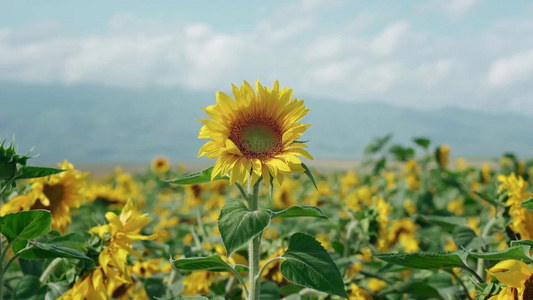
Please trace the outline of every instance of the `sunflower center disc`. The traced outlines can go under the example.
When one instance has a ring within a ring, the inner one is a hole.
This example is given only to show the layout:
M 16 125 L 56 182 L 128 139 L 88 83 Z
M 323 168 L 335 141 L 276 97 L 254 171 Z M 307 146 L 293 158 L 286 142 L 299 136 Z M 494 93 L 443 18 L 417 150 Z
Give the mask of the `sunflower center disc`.
M 53 214 L 63 201 L 63 197 L 65 193 L 65 187 L 59 184 L 53 185 L 45 184 L 43 187 L 43 191 L 44 195 L 48 198 L 50 202 L 50 206 L 46 207 L 39 202 L 41 201 L 37 201 L 30 209 L 42 209 L 49 210 Z
M 241 129 L 239 142 L 241 151 L 244 150 L 245 154 L 252 155 L 250 156 L 265 154 L 275 151 L 278 146 L 279 142 L 278 135 L 274 129 L 264 124 L 258 123 L 252 123 L 245 126 Z

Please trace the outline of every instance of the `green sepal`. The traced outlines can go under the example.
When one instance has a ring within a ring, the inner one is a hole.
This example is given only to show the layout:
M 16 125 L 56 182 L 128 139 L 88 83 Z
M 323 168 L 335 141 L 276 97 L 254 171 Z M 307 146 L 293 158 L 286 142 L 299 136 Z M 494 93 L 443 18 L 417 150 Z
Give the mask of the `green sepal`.
M 311 181 L 313 184 L 316 190 L 318 190 L 318 188 L 316 184 L 315 180 L 309 168 L 303 163 L 301 164 L 305 171 L 305 173 Z
M 15 177 L 15 179 L 27 179 L 34 178 L 43 177 L 60 173 L 65 171 L 67 170 L 45 167 L 28 166 L 24 166 L 20 168 L 19 168 Z
M 530 197 L 530 198 L 520 203 L 520 205 L 530 211 L 533 211 L 533 197 Z

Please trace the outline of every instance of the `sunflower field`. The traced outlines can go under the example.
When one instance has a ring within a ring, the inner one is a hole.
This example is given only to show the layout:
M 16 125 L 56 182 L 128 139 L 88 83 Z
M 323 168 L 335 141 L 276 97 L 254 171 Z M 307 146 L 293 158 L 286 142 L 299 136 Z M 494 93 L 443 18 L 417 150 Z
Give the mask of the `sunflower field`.
M 452 150 L 447 144 L 435 145 L 427 138 L 414 138 L 410 144 L 392 144 L 390 135 L 377 138 L 365 148 L 365 155 L 356 169 L 335 171 L 309 168 L 300 158 L 311 159 L 304 132 L 310 125 L 299 123 L 307 112 L 302 100 L 294 99 L 290 89 L 280 89 L 276 81 L 272 89 L 244 82 L 241 87 L 233 86 L 233 97 L 217 92 L 217 104 L 204 109 L 209 118 L 200 120 L 204 124 L 198 138 L 208 139 L 198 155 L 216 159 L 211 168 L 196 173 L 163 157 L 156 157 L 144 172 L 129 174 L 119 167 L 105 176 L 92 176 L 79 170 L 71 162 L 63 161 L 55 168 L 31 166 L 31 155 L 16 153 L 14 142 L 3 141 L 0 147 L 0 234 L 0 299 L 292 299 L 533 299 L 532 245 L 533 235 L 533 161 L 521 160 L 510 152 L 488 161 L 451 159 Z

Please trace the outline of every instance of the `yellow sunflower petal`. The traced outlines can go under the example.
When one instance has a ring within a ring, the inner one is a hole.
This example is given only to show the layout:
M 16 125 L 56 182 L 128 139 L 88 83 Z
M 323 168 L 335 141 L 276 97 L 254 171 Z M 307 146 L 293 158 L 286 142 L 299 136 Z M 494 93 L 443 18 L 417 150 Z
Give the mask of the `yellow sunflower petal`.
M 211 119 L 200 119 L 204 125 L 200 130 L 199 138 L 211 139 L 200 148 L 198 155 L 218 159 L 213 170 L 213 179 L 216 175 L 230 173 L 230 184 L 237 182 L 244 184 L 250 176 L 250 182 L 257 182 L 261 176 L 265 178 L 265 182 L 269 183 L 271 174 L 279 182 L 283 182 L 283 177 L 289 176 L 291 172 L 297 172 L 301 171 L 299 156 L 312 159 L 311 155 L 304 150 L 305 145 L 294 143 L 308 128 L 310 124 L 301 124 L 297 122 L 309 112 L 302 100 L 292 99 L 292 89 L 280 88 L 277 79 L 271 88 L 263 86 L 259 81 L 255 81 L 255 89 L 246 81 L 239 87 L 232 85 L 233 98 L 222 92 L 216 92 L 217 104 L 203 109 Z
M 502 283 L 508 286 L 519 288 L 523 285 L 523 283 L 533 275 L 531 268 L 526 264 L 518 260 L 505 260 L 500 262 L 491 268 L 488 272 L 495 277 Z

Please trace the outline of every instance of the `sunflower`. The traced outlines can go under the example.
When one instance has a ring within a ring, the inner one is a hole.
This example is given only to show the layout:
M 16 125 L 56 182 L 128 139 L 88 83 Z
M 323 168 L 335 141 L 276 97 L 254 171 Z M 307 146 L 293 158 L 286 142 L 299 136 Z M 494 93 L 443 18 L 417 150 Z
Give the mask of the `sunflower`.
M 487 271 L 502 283 L 507 286 L 497 295 L 493 296 L 488 300 L 511 299 L 529 299 L 533 298 L 533 273 L 530 267 L 526 264 L 518 260 L 505 260 L 500 262 Z
M 308 112 L 304 105 L 302 100 L 292 99 L 292 89 L 284 88 L 280 90 L 277 79 L 272 89 L 263 86 L 256 80 L 256 91 L 247 81 L 239 88 L 234 85 L 232 90 L 234 99 L 222 92 L 216 93 L 217 104 L 209 106 L 203 110 L 213 119 L 200 119 L 204 125 L 200 130 L 199 139 L 211 139 L 202 146 L 198 155 L 218 159 L 212 172 L 212 180 L 219 174 L 224 175 L 230 172 L 230 184 L 237 182 L 243 184 L 250 176 L 250 184 L 254 185 L 261 177 L 270 185 L 270 177 L 281 184 L 284 176 L 294 172 L 304 172 L 299 156 L 312 159 L 311 155 L 303 149 L 307 146 L 297 140 L 310 125 L 298 123 Z
M 2 207 L 0 215 L 3 215 L 20 211 L 24 211 L 38 209 L 44 209 L 52 212 L 52 228 L 62 233 L 64 233 L 71 222 L 70 209 L 79 207 L 84 195 L 86 184 L 85 179 L 89 173 L 83 173 L 73 168 L 75 167 L 66 160 L 57 166 L 67 171 L 47 177 L 36 178 L 31 180 L 32 188 L 29 194 L 17 196 Z
M 167 172 L 170 168 L 170 164 L 169 160 L 165 157 L 157 157 L 153 159 L 151 163 L 151 169 L 155 172 L 159 174 L 163 174 Z
M 442 169 L 446 169 L 448 163 L 450 152 L 450 150 L 449 145 L 445 144 L 444 144 L 437 148 L 435 155 L 436 153 L 436 156 L 437 162 Z

